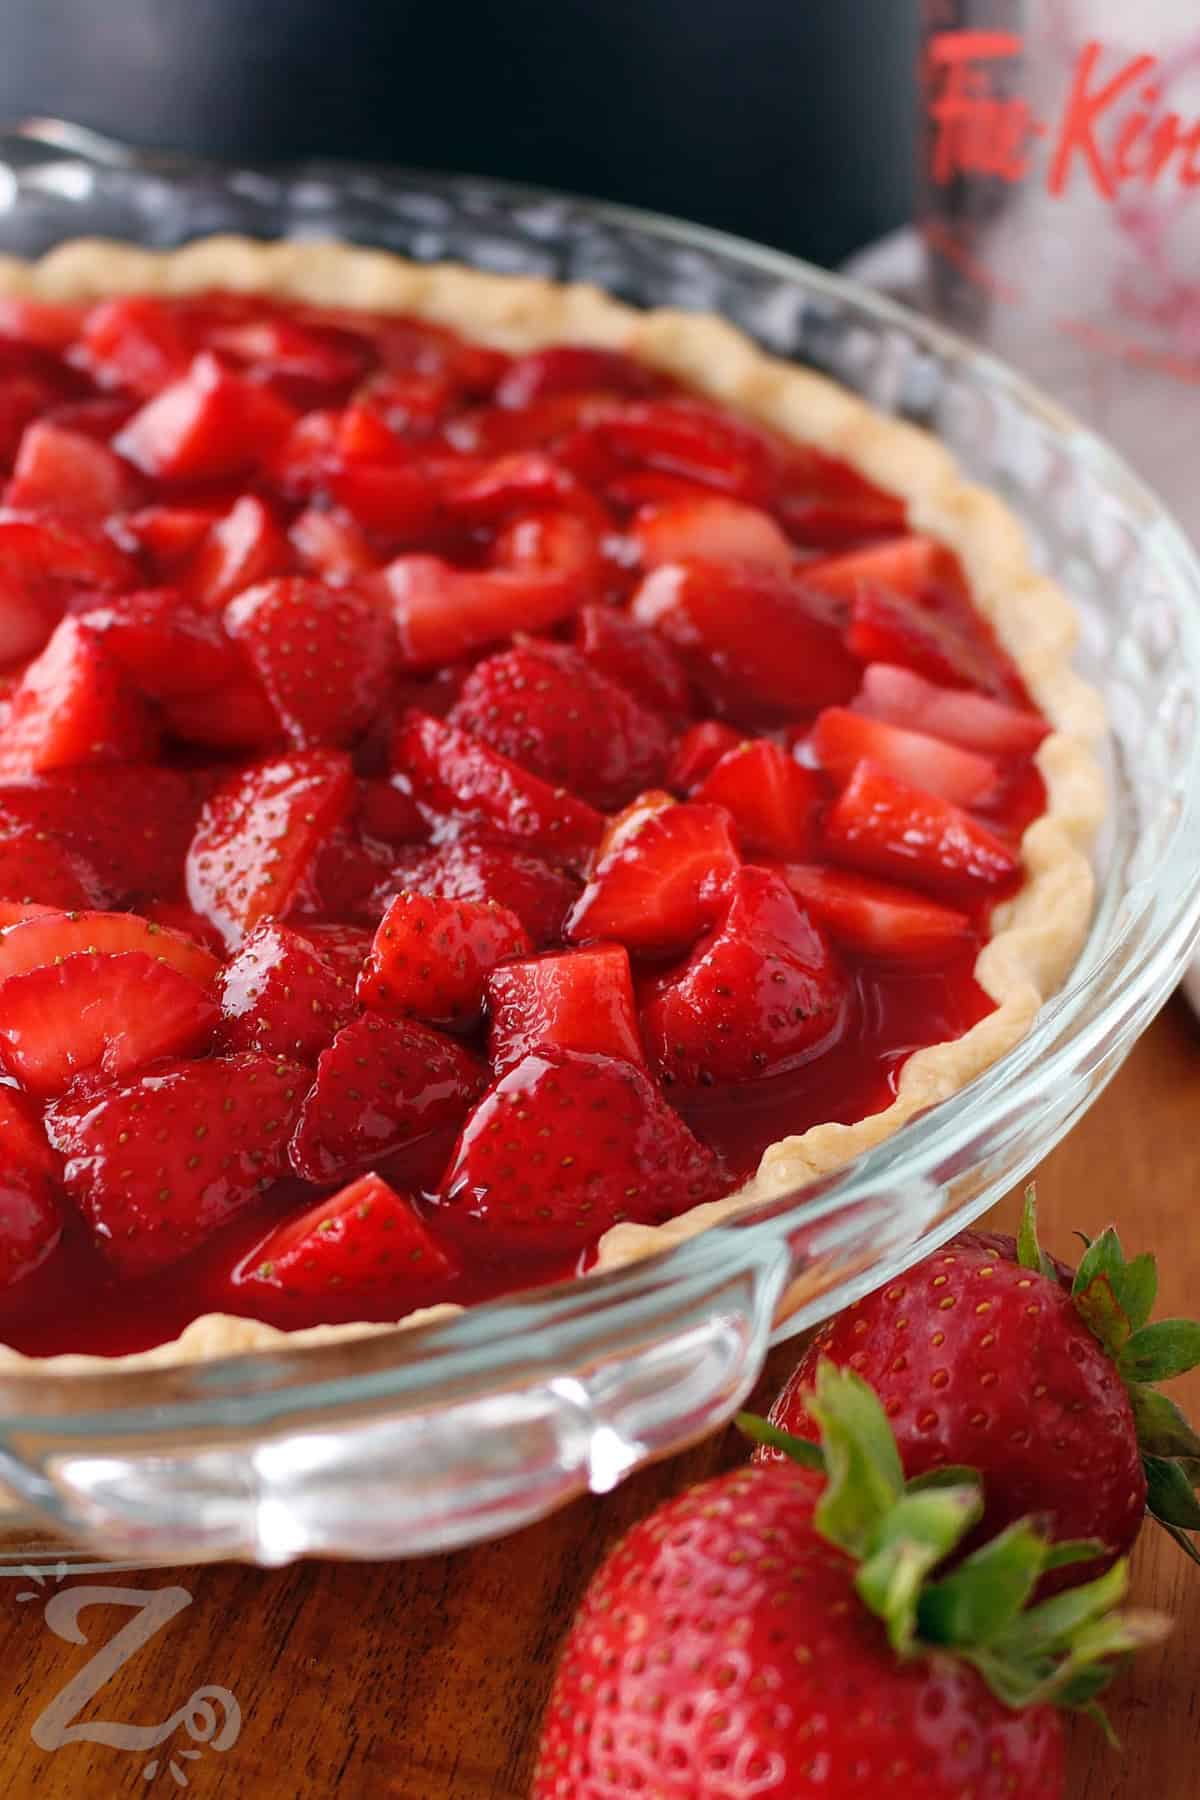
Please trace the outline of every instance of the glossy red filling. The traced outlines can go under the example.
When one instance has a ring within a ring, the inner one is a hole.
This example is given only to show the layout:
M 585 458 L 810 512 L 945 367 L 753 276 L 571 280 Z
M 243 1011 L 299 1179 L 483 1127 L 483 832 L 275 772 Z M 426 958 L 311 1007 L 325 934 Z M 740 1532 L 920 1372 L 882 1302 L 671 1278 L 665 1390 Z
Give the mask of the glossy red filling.
M 562 347 L 515 359 L 419 321 L 213 295 L 68 307 L 0 306 L 0 1202 L 0 1339 L 32 1354 L 130 1352 L 167 1340 L 204 1311 L 231 1311 L 286 1327 L 398 1316 L 442 1300 L 469 1303 L 583 1270 L 608 1223 L 662 1218 L 747 1177 L 767 1144 L 825 1120 L 849 1122 L 887 1107 L 909 1053 L 961 1035 L 991 1009 L 972 972 L 994 905 L 1020 886 L 1019 835 L 1046 805 L 1034 755 L 1045 727 L 946 551 L 909 533 L 902 506 L 841 464 L 780 439 L 619 354 Z M 587 1184 L 572 1187 L 573 1131 L 586 1152 Z M 308 1239 L 286 1227 L 325 1200 Z

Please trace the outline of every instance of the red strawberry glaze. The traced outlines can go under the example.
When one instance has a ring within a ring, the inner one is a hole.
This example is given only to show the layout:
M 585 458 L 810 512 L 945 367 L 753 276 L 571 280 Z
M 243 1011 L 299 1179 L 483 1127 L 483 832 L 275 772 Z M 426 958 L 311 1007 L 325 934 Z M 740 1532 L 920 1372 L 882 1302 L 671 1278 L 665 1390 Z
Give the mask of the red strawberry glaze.
M 912 871 L 860 816 L 822 834 L 839 792 L 878 791 L 847 768 L 825 772 L 810 737 L 818 703 L 874 716 L 903 700 L 906 751 L 925 705 L 954 720 L 959 760 L 1006 734 L 1032 745 L 1030 698 L 945 551 L 905 535 L 901 507 L 838 463 L 805 454 L 617 354 L 554 350 L 514 360 L 418 322 L 217 295 L 184 301 L 105 302 L 85 312 L 76 338 L 8 348 L 36 436 L 0 441 L 0 472 L 18 476 L 0 500 L 0 929 L 44 906 L 122 907 L 235 952 L 254 923 L 281 918 L 319 948 L 337 943 L 315 986 L 285 1000 L 335 1031 L 356 1013 L 355 980 L 392 893 L 403 890 L 510 909 L 538 951 L 569 952 L 625 930 L 639 1003 L 722 922 L 737 862 L 829 864 L 833 881 L 911 883 L 869 916 L 873 943 L 931 901 L 955 909 L 937 947 L 867 955 L 810 907 L 845 990 L 841 1029 L 775 1072 L 729 1087 L 663 1083 L 664 1095 L 736 1186 L 771 1142 L 825 1120 L 851 1122 L 888 1106 L 909 1053 L 961 1035 L 992 1008 L 972 973 L 993 905 L 1019 887 L 1018 840 L 1047 799 L 1030 750 L 997 755 L 998 781 L 960 814 L 945 800 L 912 815 L 925 835 Z M 30 1354 L 127 1354 L 169 1340 L 205 1311 L 236 1312 L 283 1328 L 390 1319 L 442 1301 L 469 1304 L 581 1272 L 594 1256 L 452 1242 L 439 1193 L 462 1119 L 373 1159 L 370 1096 L 353 1095 L 345 1116 L 365 1133 L 362 1157 L 338 1183 L 278 1179 L 189 1254 L 138 1278 L 121 1277 L 69 1198 L 80 1171 L 38 1168 L 64 1206 L 64 1236 L 38 1269 L 0 1290 L 0 1340 Z M 241 1279 L 274 1229 L 343 1189 L 369 1167 L 404 1198 L 449 1257 L 434 1276 L 402 1269 L 390 1286 L 303 1294 Z M 643 910 L 663 871 L 642 885 L 621 860 L 639 830 L 639 796 L 662 780 L 641 822 L 674 799 L 717 821 L 725 872 L 651 933 Z M 754 795 L 704 786 L 721 753 L 736 776 L 746 737 L 782 794 L 803 793 L 804 830 L 763 834 Z M 435 1018 L 483 1072 L 489 1021 Z M 67 733 L 53 680 L 65 661 L 78 691 L 79 728 Z M 570 1000 L 571 1050 L 588 1051 L 586 983 Z M 806 647 L 804 706 L 785 703 L 799 635 Z M 757 949 L 737 950 L 753 1029 Z M 840 712 L 842 738 L 895 744 L 894 733 L 860 730 Z M 982 694 L 987 743 L 971 745 L 971 697 Z M 251 1017 L 245 1042 L 292 1053 Z M 230 1052 L 219 1030 L 192 1057 Z M 892 795 L 902 829 L 913 788 Z M 298 1060 L 316 1062 L 320 1022 Z M 411 981 L 428 980 L 414 939 Z M 708 731 L 713 757 L 691 753 Z

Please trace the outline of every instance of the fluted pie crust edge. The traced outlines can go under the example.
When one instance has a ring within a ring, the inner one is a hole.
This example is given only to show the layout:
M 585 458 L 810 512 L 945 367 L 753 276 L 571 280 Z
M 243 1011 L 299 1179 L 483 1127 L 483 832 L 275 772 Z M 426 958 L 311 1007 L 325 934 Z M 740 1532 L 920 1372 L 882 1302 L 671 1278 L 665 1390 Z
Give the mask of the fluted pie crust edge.
M 969 579 L 972 598 L 1018 666 L 1031 695 L 1053 728 L 1036 755 L 1049 803 L 1021 840 L 1025 885 L 993 915 L 993 934 L 976 959 L 976 976 L 996 1008 L 960 1038 L 918 1050 L 904 1064 L 892 1105 L 853 1124 L 824 1123 L 767 1147 L 753 1180 L 728 1198 L 697 1207 L 659 1228 L 624 1223 L 608 1230 L 599 1245 L 597 1269 L 614 1269 L 684 1240 L 752 1204 L 777 1197 L 838 1169 L 898 1130 L 916 1114 L 959 1090 L 1015 1046 L 1077 958 L 1090 922 L 1095 884 L 1087 852 L 1105 811 L 1105 787 L 1094 749 L 1105 728 L 1102 702 L 1069 665 L 1078 629 L 1074 609 L 1062 589 L 1035 569 L 1021 524 L 996 495 L 965 480 L 949 451 L 924 431 L 877 411 L 830 380 L 767 355 L 731 324 L 714 315 L 667 308 L 639 311 L 588 285 L 484 272 L 453 264 L 418 265 L 389 253 L 331 242 L 269 243 L 218 235 L 166 252 L 95 239 L 65 242 L 35 263 L 0 257 L 0 293 L 71 302 L 134 293 L 180 294 L 222 288 L 332 306 L 410 313 L 515 353 L 564 342 L 621 349 L 796 440 L 837 457 L 906 502 L 913 529 L 938 539 L 957 554 Z M 142 1353 L 113 1359 L 81 1355 L 29 1358 L 0 1346 L 0 1373 L 68 1374 L 169 1366 L 259 1349 L 324 1344 L 395 1328 L 377 1323 L 319 1327 L 289 1333 L 243 1317 L 209 1313 L 193 1321 L 178 1338 Z M 415 1312 L 396 1324 L 420 1325 L 460 1310 L 445 1304 Z

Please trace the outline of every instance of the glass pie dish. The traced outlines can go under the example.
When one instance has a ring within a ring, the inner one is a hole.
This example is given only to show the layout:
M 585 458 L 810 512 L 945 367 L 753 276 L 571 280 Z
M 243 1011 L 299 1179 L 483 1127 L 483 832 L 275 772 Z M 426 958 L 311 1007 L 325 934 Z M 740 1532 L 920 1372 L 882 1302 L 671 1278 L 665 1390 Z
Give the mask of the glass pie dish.
M 117 1557 L 176 1561 L 235 1556 L 272 1565 L 306 1553 L 379 1557 L 445 1549 L 526 1523 L 586 1486 L 603 1491 L 634 1467 L 714 1428 L 745 1395 L 771 1339 L 811 1325 L 959 1229 L 1035 1165 L 1099 1093 L 1184 968 L 1200 928 L 1200 773 L 1194 698 L 1200 667 L 1200 568 L 1163 510 L 1103 447 L 1004 370 L 886 303 L 786 258 L 688 227 L 590 203 L 491 183 L 358 168 L 234 169 L 129 153 L 61 125 L 13 136 L 0 207 L 0 251 L 32 256 L 69 237 L 106 236 L 161 247 L 228 229 L 256 237 L 336 237 L 500 271 L 591 281 L 633 304 L 672 304 L 726 315 L 767 349 L 828 371 L 880 409 L 926 425 L 1021 516 L 1041 563 L 1072 593 L 1084 625 L 1080 664 L 1109 705 L 1109 806 L 1092 934 L 1070 978 L 1017 1049 L 969 1086 L 847 1169 L 627 1269 L 481 1306 L 456 1318 L 319 1347 L 288 1347 L 180 1368 L 4 1375 L 0 1477 L 14 1504 L 45 1527 Z

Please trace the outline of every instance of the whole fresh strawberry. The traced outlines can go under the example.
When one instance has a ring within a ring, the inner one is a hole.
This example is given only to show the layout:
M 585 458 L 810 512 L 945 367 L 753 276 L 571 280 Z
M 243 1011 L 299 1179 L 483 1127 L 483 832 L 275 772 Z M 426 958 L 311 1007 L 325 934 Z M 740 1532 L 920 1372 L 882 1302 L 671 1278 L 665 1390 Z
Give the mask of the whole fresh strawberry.
M 1148 1322 L 1158 1286 L 1154 1258 L 1144 1254 L 1127 1261 L 1112 1228 L 1089 1245 L 1075 1273 L 1045 1257 L 1037 1242 L 1035 1202 L 1030 1192 L 1019 1240 L 969 1231 L 826 1324 L 813 1340 L 770 1413 L 773 1424 L 808 1439 L 817 1435 L 810 1404 L 820 1358 L 856 1370 L 885 1406 L 909 1477 L 960 1463 L 981 1471 L 987 1499 L 982 1529 L 994 1532 L 1029 1512 L 1040 1516 L 1054 1539 L 1094 1538 L 1107 1547 L 1103 1559 L 1058 1573 L 1052 1585 L 1065 1586 L 1106 1566 L 1131 1547 L 1147 1510 L 1199 1561 L 1186 1531 L 1200 1528 L 1200 1507 L 1191 1476 L 1200 1440 L 1175 1405 L 1151 1385 L 1200 1364 L 1200 1325 L 1183 1320 Z
M 824 1364 L 811 1403 L 822 1430 L 824 1454 L 801 1442 L 796 1454 L 826 1464 L 828 1476 L 791 1464 L 751 1466 L 687 1492 L 635 1527 L 594 1578 L 567 1641 L 544 1723 L 531 1800 L 747 1800 L 919 1795 L 930 1800 L 1056 1800 L 1064 1793 L 1063 1738 L 1056 1706 L 1091 1705 L 1121 1654 L 1162 1634 L 1159 1620 L 1112 1611 L 1125 1586 L 1124 1564 L 1063 1600 L 1028 1604 L 1042 1573 L 1059 1558 L 1088 1555 L 1088 1546 L 1054 1548 L 1023 1519 L 946 1571 L 944 1565 L 981 1515 L 978 1477 L 959 1469 L 951 1482 L 907 1482 L 880 1403 L 854 1374 Z

